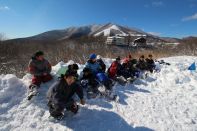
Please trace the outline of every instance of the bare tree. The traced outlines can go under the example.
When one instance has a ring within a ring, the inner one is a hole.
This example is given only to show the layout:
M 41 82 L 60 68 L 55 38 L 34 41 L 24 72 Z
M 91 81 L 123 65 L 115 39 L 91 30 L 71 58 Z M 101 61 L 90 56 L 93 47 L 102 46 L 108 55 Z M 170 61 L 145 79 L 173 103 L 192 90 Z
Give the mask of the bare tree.
M 5 34 L 4 33 L 0 33 L 0 42 L 4 41 L 5 40 L 6 40 Z

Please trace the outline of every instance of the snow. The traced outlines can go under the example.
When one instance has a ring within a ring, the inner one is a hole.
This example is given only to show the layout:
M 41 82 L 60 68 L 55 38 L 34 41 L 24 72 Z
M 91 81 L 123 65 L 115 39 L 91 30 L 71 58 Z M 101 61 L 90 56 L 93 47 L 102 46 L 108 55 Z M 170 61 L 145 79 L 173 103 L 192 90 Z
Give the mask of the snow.
M 130 36 L 135 36 L 142 37 L 146 37 L 148 35 L 144 34 L 130 34 Z
M 180 44 L 181 43 L 166 43 L 158 42 L 156 43 L 147 43 L 147 45 L 153 45 L 151 46 L 158 45 L 169 45 L 174 46 L 172 45 L 176 46 Z
M 55 79 L 50 82 L 41 85 L 39 89 L 40 94 L 30 101 L 26 101 L 27 89 L 31 79 L 31 75 L 25 75 L 23 79 L 20 79 L 15 76 L 10 74 L 4 75 L 0 75 L 0 131 L 30 131 L 34 130 L 39 131 L 66 131 L 64 130 L 87 131 L 97 130 L 102 131 L 116 131 L 114 130 L 130 131 L 134 130 L 141 131 L 150 131 L 155 130 L 164 131 L 168 130 L 181 131 L 193 131 L 197 129 L 197 90 L 196 86 L 197 82 L 197 71 L 192 72 L 187 70 L 189 65 L 197 61 L 197 57 L 187 56 L 164 58 L 163 60 L 170 63 L 170 66 L 164 65 L 160 65 L 161 71 L 157 73 L 150 74 L 147 79 L 142 79 L 136 80 L 133 84 L 129 84 L 124 87 L 119 85 L 114 86 L 114 91 L 120 96 L 120 102 L 118 103 L 112 101 L 108 101 L 104 98 L 100 99 L 99 98 L 86 101 L 86 105 L 80 105 L 80 110 L 78 114 L 73 116 L 70 112 L 64 121 L 57 122 L 53 122 L 48 119 L 49 114 L 47 105 L 46 104 L 47 102 L 45 94 L 49 87 L 55 80 Z M 68 63 L 61 62 L 54 66 L 51 74 L 55 74 L 60 67 L 68 65 Z M 106 64 L 109 66 L 112 61 L 111 59 L 105 59 Z M 82 70 L 83 65 L 80 65 L 80 70 Z M 68 62 L 72 64 L 72 61 Z
M 122 34 L 122 35 L 126 36 L 128 34 L 125 33 L 121 30 L 120 30 L 118 26 L 114 25 L 110 26 L 110 27 L 99 32 L 95 34 L 95 36 L 99 36 L 100 34 L 104 33 L 104 36 L 109 36 L 110 34 L 111 29 L 117 30 L 121 32 Z
M 120 29 L 118 25 L 115 25 L 113 24 L 108 27 L 95 34 L 94 36 L 98 36 L 102 34 L 104 34 L 104 36 L 110 36 L 110 33 L 112 29 L 115 30 L 119 31 L 121 33 L 115 35 L 118 36 L 122 36 L 123 37 L 128 36 L 132 36 L 145 37 L 148 35 L 144 34 L 145 33 L 140 31 L 140 30 L 133 28 L 133 30 L 137 30 L 137 31 L 142 33 L 143 34 L 139 34 L 131 32 L 125 33 L 121 28 Z
M 181 43 L 164 43 L 167 45 L 179 45 Z

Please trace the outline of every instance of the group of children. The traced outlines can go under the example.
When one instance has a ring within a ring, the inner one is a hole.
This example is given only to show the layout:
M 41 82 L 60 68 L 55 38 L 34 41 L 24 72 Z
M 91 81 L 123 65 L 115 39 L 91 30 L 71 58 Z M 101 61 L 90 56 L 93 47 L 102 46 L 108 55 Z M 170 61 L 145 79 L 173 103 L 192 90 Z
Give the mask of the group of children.
M 120 57 L 117 57 L 114 62 L 113 61 L 111 65 L 107 70 L 105 64 L 100 56 L 95 54 L 91 54 L 88 61 L 87 61 L 83 70 L 79 76 L 77 72 L 79 68 L 77 64 L 73 64 L 69 65 L 67 69 L 65 74 L 61 75 L 61 76 L 49 89 L 47 93 L 48 104 L 49 110 L 51 116 L 57 119 L 61 119 L 64 115 L 64 109 L 74 112 L 72 113 L 77 113 L 79 107 L 73 98 L 74 94 L 77 94 L 80 100 L 80 102 L 83 106 L 85 104 L 84 95 L 84 89 L 88 96 L 95 97 L 99 94 L 104 95 L 110 95 L 112 89 L 115 82 L 120 82 L 120 78 L 124 78 L 127 82 L 128 81 L 132 80 L 138 77 L 140 77 L 140 73 L 145 72 L 143 71 L 148 71 L 152 73 L 154 71 L 155 65 L 153 58 L 150 54 L 146 60 L 143 55 L 138 60 L 134 59 L 130 55 L 122 60 L 122 63 Z M 41 51 L 37 51 L 34 55 L 30 61 L 29 66 L 29 72 L 33 75 L 32 82 L 29 88 L 28 100 L 32 100 L 30 99 L 37 94 L 37 90 L 41 83 L 47 82 L 54 78 L 52 76 L 50 73 L 51 71 L 51 65 L 44 57 L 44 53 Z M 105 88 L 104 94 L 99 91 L 100 86 L 106 87 Z
M 136 78 L 141 77 L 139 76 L 145 72 L 145 71 L 149 71 L 149 72 L 153 73 L 153 72 L 155 68 L 155 63 L 152 57 L 152 55 L 149 55 L 148 58 L 145 59 L 144 55 L 140 56 L 139 60 L 135 59 L 132 58 L 130 54 L 129 56 L 123 59 L 121 64 L 121 60 L 120 57 L 117 57 L 116 59 L 111 65 L 108 70 L 108 75 L 111 79 L 118 80 L 117 78 L 121 77 L 122 76 L 127 80 L 134 80 Z

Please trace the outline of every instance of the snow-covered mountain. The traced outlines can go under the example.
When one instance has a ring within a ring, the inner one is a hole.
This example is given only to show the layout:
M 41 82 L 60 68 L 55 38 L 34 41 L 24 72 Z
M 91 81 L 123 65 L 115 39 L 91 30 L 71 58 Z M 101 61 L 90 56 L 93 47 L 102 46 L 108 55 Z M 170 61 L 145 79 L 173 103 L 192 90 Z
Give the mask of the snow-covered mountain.
M 152 130 L 161 131 L 195 131 L 197 128 L 197 90 L 196 86 L 197 82 L 197 75 L 196 71 L 192 72 L 187 70 L 188 66 L 195 61 L 197 61 L 197 57 L 184 56 L 165 58 L 165 61 L 170 63 L 170 66 L 157 64 L 157 67 L 161 69 L 161 71 L 150 75 L 145 79 L 136 80 L 133 84 L 129 84 L 124 87 L 117 84 L 114 87 L 114 92 L 118 94 L 120 98 L 119 103 L 107 101 L 105 98 L 99 98 L 88 100 L 86 100 L 86 105 L 82 106 L 80 104 L 80 110 L 78 114 L 73 116 L 71 113 L 68 113 L 66 118 L 59 122 L 54 122 L 49 120 L 49 115 L 46 97 L 45 95 L 50 85 L 54 83 L 55 79 L 49 83 L 43 84 L 39 90 L 40 94 L 30 101 L 26 101 L 27 89 L 31 79 L 31 75 L 27 74 L 21 80 L 12 74 L 6 75 L 0 75 L 0 130 L 3 131 L 67 131 L 133 131 L 154 131 Z M 69 64 L 62 62 L 53 67 L 52 74 L 55 74 L 60 67 L 68 65 Z M 109 66 L 112 61 L 111 59 L 105 59 L 105 63 Z M 81 71 L 84 65 L 79 65 Z
M 90 36 L 94 37 L 103 36 L 116 36 L 114 35 L 129 36 L 139 37 L 142 36 L 148 36 L 154 40 L 154 39 L 156 40 L 160 38 L 158 36 L 154 36 L 143 31 L 139 29 L 122 26 L 117 24 L 107 23 L 109 24 L 99 25 L 92 25 L 77 27 L 72 27 L 62 30 L 56 30 L 45 32 L 36 36 L 28 37 L 35 40 L 63 40 L 69 38 L 77 38 L 83 36 Z
M 166 38 L 152 35 L 141 30 L 133 27 L 129 27 L 111 23 L 107 23 L 109 24 L 102 24 L 104 25 L 94 24 L 85 26 L 75 27 L 69 27 L 65 29 L 55 30 L 45 32 L 34 36 L 24 38 L 12 39 L 7 41 L 9 42 L 18 43 L 28 41 L 28 42 L 35 41 L 65 41 L 69 39 L 70 39 L 74 40 L 81 37 L 93 37 L 91 38 L 113 36 L 117 35 L 122 36 L 128 36 L 130 37 L 132 41 L 140 37 L 146 37 L 147 41 L 147 43 L 153 43 L 157 45 L 159 43 L 179 43 L 179 40 L 174 38 Z

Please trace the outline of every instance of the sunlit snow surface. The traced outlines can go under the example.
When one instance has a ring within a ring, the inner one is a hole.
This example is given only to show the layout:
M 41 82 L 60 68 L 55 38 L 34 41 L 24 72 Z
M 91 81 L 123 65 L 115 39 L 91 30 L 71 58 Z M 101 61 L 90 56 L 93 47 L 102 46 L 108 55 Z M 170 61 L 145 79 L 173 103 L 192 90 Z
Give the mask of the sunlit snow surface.
M 160 65 L 161 71 L 157 73 L 151 74 L 144 80 L 140 79 L 135 81 L 133 84 L 129 84 L 124 87 L 117 84 L 115 85 L 114 90 L 120 97 L 120 102 L 118 103 L 101 98 L 87 100 L 85 106 L 80 106 L 80 110 L 78 114 L 74 116 L 70 113 L 65 119 L 59 122 L 54 122 L 48 119 L 49 115 L 46 97 L 46 92 L 50 86 L 55 80 L 45 84 L 42 84 L 39 90 L 40 94 L 30 101 L 26 101 L 27 88 L 31 80 L 31 75 L 27 74 L 22 80 L 13 75 L 0 75 L 0 131 L 65 131 L 69 130 L 82 131 L 130 131 L 134 130 L 141 131 L 151 131 L 149 130 L 166 131 L 170 130 L 179 131 L 195 131 L 197 128 L 197 71 L 192 72 L 187 70 L 188 66 L 195 61 L 197 62 L 197 57 L 181 56 L 179 57 L 164 58 L 165 61 L 171 63 L 171 66 L 164 65 Z M 53 75 L 62 66 L 69 65 L 62 62 L 53 67 Z M 112 61 L 111 59 L 106 59 L 105 63 L 109 66 Z M 80 65 L 80 69 L 81 71 L 84 65 Z M 72 61 L 68 62 L 72 64 Z

